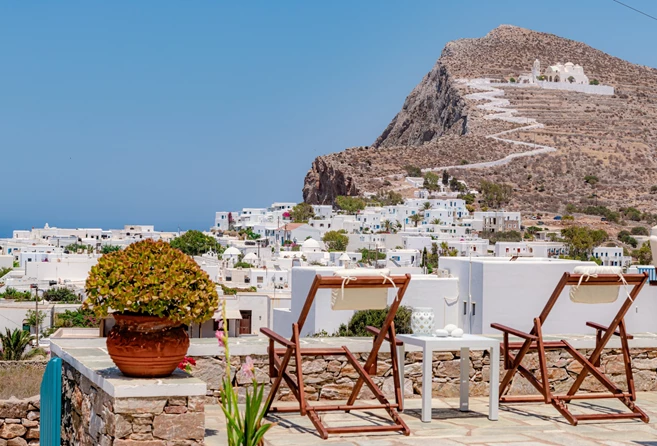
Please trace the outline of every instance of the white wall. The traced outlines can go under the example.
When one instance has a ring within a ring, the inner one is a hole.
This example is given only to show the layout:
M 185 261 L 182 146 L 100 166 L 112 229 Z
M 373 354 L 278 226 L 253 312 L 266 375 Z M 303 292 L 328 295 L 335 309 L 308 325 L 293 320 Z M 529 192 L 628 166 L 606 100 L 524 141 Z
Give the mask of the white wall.
M 461 316 L 464 329 L 473 333 L 497 333 L 489 325 L 495 322 L 528 332 L 532 327 L 534 318 L 539 315 L 564 272 L 572 272 L 576 265 L 592 265 L 594 263 L 555 259 L 541 259 L 521 258 L 512 262 L 503 258 L 473 258 L 471 263 L 466 258 L 451 258 L 441 257 L 439 267 L 448 269 L 452 275 L 459 278 L 460 293 L 464 301 L 470 293 L 476 310 L 472 315 L 472 306 L 468 305 L 468 314 L 464 316 L 461 309 Z M 606 325 L 610 323 L 622 303 L 623 290 L 620 297 L 615 303 L 591 305 L 572 303 L 569 298 L 567 287 L 560 297 L 543 327 L 543 332 L 547 334 L 593 334 L 594 330 L 584 325 L 588 320 Z M 657 321 L 654 317 L 657 312 L 657 291 L 655 287 L 645 286 L 627 316 L 628 330 L 632 332 L 653 332 L 657 330 Z
M 13 264 L 14 258 L 12 255 L 0 255 L 0 269 L 5 268 L 13 268 Z
M 98 258 L 87 258 L 72 260 L 62 259 L 61 261 L 41 262 L 29 262 L 25 264 L 26 268 L 25 277 L 34 278 L 38 280 L 56 280 L 85 281 L 91 268 L 98 262 Z
M 428 275 L 413 275 L 401 305 L 412 307 L 423 307 L 430 306 L 434 308 L 437 326 L 442 326 L 446 323 L 457 323 L 459 303 L 448 305 L 445 298 L 451 299 L 458 296 L 458 280 L 453 278 L 440 278 Z M 292 269 L 292 280 L 294 285 L 292 289 L 292 299 L 290 311 L 280 310 L 274 310 L 273 330 L 289 338 L 292 333 L 292 324 L 298 320 L 308 292 L 316 274 L 332 275 L 339 268 L 325 267 L 297 267 Z M 332 334 L 339 328 L 340 324 L 347 323 L 353 314 L 352 310 L 335 311 L 331 309 L 331 291 L 325 289 L 318 291 L 315 301 L 311 307 L 307 320 L 301 332 L 301 336 L 309 336 L 322 330 Z M 387 301 L 391 302 L 395 295 L 394 290 L 390 288 Z

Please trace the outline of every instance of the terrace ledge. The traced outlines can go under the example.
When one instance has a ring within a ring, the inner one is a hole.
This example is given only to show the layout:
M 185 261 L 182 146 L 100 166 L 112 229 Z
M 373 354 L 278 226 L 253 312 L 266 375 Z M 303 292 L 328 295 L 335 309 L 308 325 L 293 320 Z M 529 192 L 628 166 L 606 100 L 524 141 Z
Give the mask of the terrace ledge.
M 152 397 L 205 396 L 207 386 L 205 382 L 177 369 L 170 377 L 147 379 L 126 377 L 116 367 L 108 355 L 106 348 L 105 338 L 96 338 L 94 339 L 52 339 L 50 346 L 52 355 L 59 357 L 101 389 L 111 397 L 118 398 Z

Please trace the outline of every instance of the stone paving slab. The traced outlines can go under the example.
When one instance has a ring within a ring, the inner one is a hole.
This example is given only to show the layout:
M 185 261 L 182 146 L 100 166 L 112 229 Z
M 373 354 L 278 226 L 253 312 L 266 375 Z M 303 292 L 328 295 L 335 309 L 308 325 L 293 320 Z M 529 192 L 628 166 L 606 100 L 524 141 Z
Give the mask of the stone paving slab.
M 487 417 L 488 409 L 487 398 L 470 397 L 470 412 L 458 412 L 459 399 L 450 398 L 433 399 L 432 423 L 423 423 L 420 419 L 421 400 L 408 400 L 402 417 L 413 433 L 408 437 L 394 433 L 386 433 L 366 435 L 334 435 L 325 440 L 320 439 L 308 418 L 295 414 L 285 414 L 271 417 L 270 421 L 277 423 L 267 434 L 267 444 L 271 446 L 318 446 L 324 444 L 332 446 L 405 446 L 421 444 L 448 446 L 554 445 L 565 446 L 619 446 L 623 445 L 646 446 L 657 446 L 657 392 L 643 392 L 638 394 L 637 405 L 647 412 L 652 420 L 647 424 L 637 420 L 582 422 L 577 426 L 571 426 L 550 406 L 536 403 L 500 405 L 499 421 L 490 421 Z M 227 446 L 225 435 L 225 420 L 219 406 L 208 405 L 206 409 L 206 446 Z M 328 425 L 362 425 L 364 419 L 376 423 L 387 418 L 382 410 L 347 414 L 340 413 L 322 414 Z M 606 400 L 583 401 L 569 405 L 576 413 L 592 413 L 592 410 L 617 411 L 624 407 L 616 401 Z

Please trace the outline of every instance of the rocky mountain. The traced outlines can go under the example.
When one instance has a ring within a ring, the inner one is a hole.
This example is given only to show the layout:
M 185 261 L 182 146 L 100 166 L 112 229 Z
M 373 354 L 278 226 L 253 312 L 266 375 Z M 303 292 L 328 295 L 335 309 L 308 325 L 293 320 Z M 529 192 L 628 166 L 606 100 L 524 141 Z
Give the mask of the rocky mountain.
M 407 97 L 400 111 L 371 146 L 354 148 L 317 158 L 306 176 L 303 190 L 304 200 L 310 203 L 332 203 L 336 195 L 355 195 L 389 189 L 399 190 L 411 197 L 413 191 L 404 181 L 404 166 L 410 164 L 425 169 L 446 170 L 475 188 L 482 179 L 513 185 L 514 197 L 510 207 L 525 210 L 561 211 L 567 203 L 582 205 L 594 202 L 616 208 L 631 205 L 650 212 L 657 211 L 657 195 L 650 189 L 657 184 L 657 70 L 627 62 L 580 43 L 553 35 L 502 24 L 482 38 L 457 40 L 447 44 L 436 64 Z M 560 89 L 555 90 L 508 82 L 529 73 L 536 58 L 544 67 L 558 63 L 571 62 L 582 66 L 587 76 L 615 89 L 614 95 L 600 95 Z M 587 175 L 597 176 L 597 183 L 584 180 Z

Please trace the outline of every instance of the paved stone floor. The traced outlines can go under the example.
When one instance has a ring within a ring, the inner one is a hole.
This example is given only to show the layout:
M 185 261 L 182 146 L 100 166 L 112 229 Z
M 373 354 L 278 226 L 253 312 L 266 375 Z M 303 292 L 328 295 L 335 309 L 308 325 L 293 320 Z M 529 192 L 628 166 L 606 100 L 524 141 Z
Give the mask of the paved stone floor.
M 577 426 L 570 426 L 551 406 L 533 403 L 529 404 L 500 405 L 499 421 L 488 421 L 488 398 L 470 398 L 470 412 L 458 412 L 458 399 L 433 399 L 433 422 L 424 424 L 420 420 L 420 399 L 406 399 L 406 409 L 402 415 L 413 433 L 408 437 L 398 434 L 352 435 L 332 436 L 323 441 L 317 434 L 307 417 L 302 417 L 297 414 L 287 414 L 270 418 L 276 424 L 267 434 L 268 445 L 275 446 L 317 446 L 321 444 L 347 446 L 365 446 L 438 445 L 450 446 L 463 445 L 480 446 L 517 445 L 551 445 L 574 446 L 605 445 L 609 446 L 628 445 L 657 446 L 657 392 L 640 392 L 637 404 L 650 415 L 651 422 L 647 424 L 637 420 L 628 420 L 593 422 L 582 422 Z M 210 446 L 226 446 L 224 417 L 219 406 L 206 406 L 206 444 Z M 330 425 L 363 424 L 363 420 L 376 423 L 381 421 L 379 410 L 368 412 L 326 415 L 325 422 Z M 623 406 L 612 400 L 589 400 L 571 404 L 571 410 L 575 413 L 589 413 L 593 410 L 608 411 L 620 410 Z

